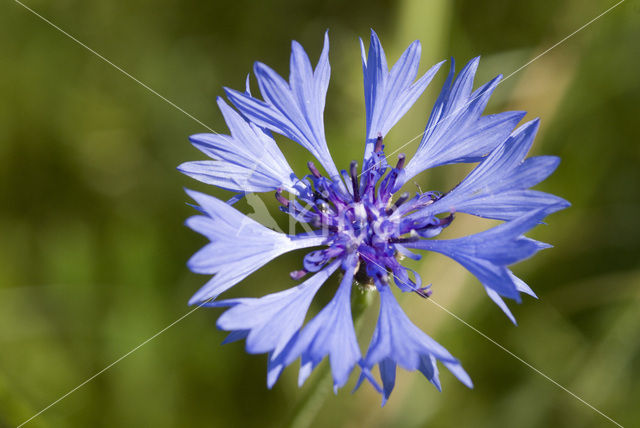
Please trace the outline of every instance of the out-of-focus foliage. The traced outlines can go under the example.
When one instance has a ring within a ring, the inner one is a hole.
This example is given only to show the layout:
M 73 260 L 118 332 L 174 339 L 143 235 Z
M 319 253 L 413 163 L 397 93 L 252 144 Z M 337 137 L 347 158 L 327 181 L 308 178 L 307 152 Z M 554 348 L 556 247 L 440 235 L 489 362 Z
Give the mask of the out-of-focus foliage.
M 204 241 L 181 224 L 194 211 L 185 204 L 184 186 L 228 196 L 179 175 L 174 166 L 201 157 L 188 143 L 186 136 L 206 129 L 16 4 L 4 2 L 0 18 L 0 328 L 0 427 L 17 425 L 187 312 L 186 300 L 206 279 L 189 273 L 183 263 Z M 561 168 L 540 188 L 568 198 L 574 207 L 553 216 L 533 235 L 556 246 L 515 269 L 537 292 L 541 300 L 528 299 L 513 308 L 520 327 L 513 327 L 467 272 L 440 256 L 427 256 L 418 267 L 425 281 L 433 283 L 434 299 L 626 427 L 640 424 L 640 184 L 640 146 L 638 139 L 640 108 L 640 4 L 630 0 L 500 84 L 490 106 L 494 110 L 523 109 L 543 119 L 534 152 L 562 156 Z M 97 2 L 33 0 L 25 3 L 214 129 L 227 132 L 213 101 L 225 85 L 241 89 L 254 60 L 264 61 L 287 74 L 290 39 L 300 40 L 314 58 L 319 54 L 323 30 L 330 28 L 332 73 L 326 116 L 328 138 L 334 157 L 344 162 L 362 157 L 364 122 L 358 36 L 366 38 L 370 27 L 376 28 L 392 60 L 416 37 L 423 41 L 423 68 L 452 55 L 460 63 L 482 54 L 479 78 L 509 74 L 613 4 L 609 1 L 514 2 L 432 1 L 215 1 Z M 265 388 L 266 357 L 246 355 L 240 344 L 219 347 L 224 335 L 213 327 L 218 311 L 200 309 L 32 421 L 29 426 L 283 426 L 308 386 L 297 389 L 295 369 L 290 369 L 271 392 Z M 608 426 L 605 419 L 428 301 L 406 295 L 402 302 L 413 320 L 460 359 L 477 386 L 469 391 L 446 372 L 440 394 L 417 374 L 402 373 L 390 402 L 381 410 L 378 395 L 366 387 L 352 397 L 347 388 L 326 401 L 311 426 L 495 427 Z M 286 272 L 299 268 L 299 254 L 285 256 L 237 286 L 243 295 L 257 296 L 293 285 Z M 442 72 L 423 98 L 389 135 L 387 146 L 396 149 L 421 131 L 443 76 Z M 455 168 L 424 175 L 419 184 L 425 189 L 446 190 L 465 174 Z M 295 169 L 301 172 L 308 155 L 292 143 L 281 141 Z M 368 312 L 362 334 L 366 342 L 375 316 L 377 304 Z M 456 228 L 477 229 L 479 223 L 460 215 Z M 268 194 L 263 203 L 277 217 L 274 201 Z M 418 144 L 416 140 L 404 149 L 410 155 Z

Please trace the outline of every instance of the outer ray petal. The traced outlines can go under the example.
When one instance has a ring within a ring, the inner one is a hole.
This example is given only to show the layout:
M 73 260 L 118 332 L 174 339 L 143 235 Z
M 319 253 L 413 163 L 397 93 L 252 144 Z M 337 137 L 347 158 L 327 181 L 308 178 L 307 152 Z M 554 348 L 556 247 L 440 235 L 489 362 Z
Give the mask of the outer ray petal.
M 328 355 L 330 360 L 335 390 L 346 383 L 351 372 L 361 358 L 352 319 L 350 297 L 355 267 L 354 256 L 349 256 L 344 263 L 345 274 L 333 299 L 300 331 L 299 335 L 292 340 L 288 349 L 284 351 L 281 360 L 285 366 L 290 364 L 299 357 L 301 357 L 301 365 L 299 383 L 303 383 L 314 368 Z
M 200 181 L 233 191 L 252 192 L 265 192 L 281 188 L 295 194 L 300 194 L 301 189 L 305 187 L 304 183 L 298 180 L 274 140 L 262 129 L 253 124 L 246 121 L 220 98 L 217 99 L 219 107 L 231 132 L 231 135 L 203 134 L 197 134 L 190 137 L 191 142 L 199 149 L 213 159 L 212 161 L 187 162 L 178 167 L 180 171 Z
M 187 224 L 191 229 L 207 237 L 212 241 L 189 259 L 188 266 L 193 272 L 205 274 L 215 274 L 215 276 L 192 297 L 189 304 L 197 304 L 216 297 L 221 293 L 233 286 L 250 274 L 281 254 L 297 249 L 321 245 L 325 242 L 325 237 L 318 235 L 305 235 L 291 236 L 273 231 L 256 222 L 222 201 L 201 193 L 187 190 L 188 194 L 198 203 L 204 215 L 193 216 L 187 220 Z
M 338 172 L 328 150 L 324 132 L 323 115 L 330 74 L 330 67 L 328 57 L 329 45 L 328 34 L 325 33 L 323 52 L 314 71 L 311 66 L 310 60 L 301 45 L 294 41 L 292 45 L 290 81 L 288 82 L 263 63 L 255 63 L 254 70 L 264 102 L 249 95 L 225 87 L 227 96 L 243 115 L 259 126 L 266 128 L 283 135 L 299 143 L 313 154 L 332 177 L 338 176 Z
M 520 291 L 527 292 L 528 287 L 511 273 L 507 266 L 528 258 L 541 249 L 550 247 L 548 245 L 525 237 L 523 233 L 536 226 L 545 215 L 544 210 L 537 210 L 514 220 L 502 224 L 486 231 L 456 239 L 446 240 L 424 240 L 404 244 L 408 247 L 423 249 L 441 253 L 455 260 L 466 268 L 479 279 L 484 286 L 501 296 L 508 297 L 520 302 Z M 490 296 L 495 301 L 494 294 L 490 292 Z M 503 310 L 504 306 L 496 302 Z
M 276 355 L 282 351 L 286 345 L 303 324 L 305 316 L 313 298 L 319 289 L 338 267 L 340 262 L 336 261 L 298 286 L 259 298 L 249 298 L 233 299 L 208 303 L 203 306 L 218 307 L 232 307 L 219 317 L 217 324 L 219 329 L 235 332 L 243 332 L 246 337 L 246 348 L 248 353 L 272 353 Z
M 570 203 L 556 196 L 537 191 L 526 190 L 547 178 L 556 168 L 559 162 L 558 157 L 548 156 L 533 157 L 524 159 L 532 144 L 540 122 L 536 119 L 521 126 L 502 144 L 485 159 L 455 188 L 432 204 L 412 215 L 413 217 L 424 216 L 453 211 L 463 212 L 483 217 L 505 220 L 511 220 L 537 209 L 543 209 L 548 214 L 568 207 Z
M 472 92 L 473 80 L 479 61 L 478 57 L 470 61 L 461 71 L 454 82 L 455 66 L 452 58 L 448 77 L 434 106 L 417 152 L 406 166 L 403 184 L 422 171 L 440 165 L 464 162 L 475 162 L 481 159 L 506 139 L 526 112 L 516 111 L 484 116 L 482 114 L 492 93 L 500 81 L 501 75 Z
M 448 351 L 414 325 L 403 312 L 388 286 L 379 284 L 378 288 L 381 300 L 379 318 L 368 350 L 363 363 L 364 368 L 371 369 L 378 363 L 383 385 L 383 406 L 394 388 L 396 364 L 410 371 L 419 370 L 440 389 L 436 364 L 436 360 L 440 360 L 447 365 L 455 376 L 467 386 L 472 387 L 469 377 L 456 360 Z
M 440 67 L 442 62 L 435 65 L 416 81 L 421 49 L 420 41 L 414 41 L 407 49 L 389 72 L 384 51 L 376 33 L 372 29 L 368 57 L 365 57 L 364 43 L 360 39 L 362 54 L 362 61 L 364 81 L 367 133 L 363 166 L 371 155 L 376 141 L 380 134 L 383 138 L 388 132 L 411 107 L 426 88 Z

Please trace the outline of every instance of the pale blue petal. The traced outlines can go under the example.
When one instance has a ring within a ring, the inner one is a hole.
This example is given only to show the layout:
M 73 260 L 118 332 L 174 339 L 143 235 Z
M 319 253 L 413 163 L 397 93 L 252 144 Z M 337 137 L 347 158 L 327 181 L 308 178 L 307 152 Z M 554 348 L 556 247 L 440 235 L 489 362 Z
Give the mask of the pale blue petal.
M 530 287 L 523 281 L 519 278 L 514 275 L 510 270 L 509 273 L 516 286 L 517 290 L 519 291 L 529 295 L 537 299 L 538 297 Z
M 544 210 L 537 210 L 528 214 L 480 233 L 450 240 L 423 240 L 415 242 L 406 243 L 406 247 L 423 249 L 441 253 L 457 261 L 478 278 L 484 286 L 493 290 L 502 296 L 511 298 L 519 302 L 521 285 L 506 267 L 531 256 L 541 249 L 549 246 L 521 235 L 537 225 L 545 215 Z
M 178 169 L 185 174 L 199 181 L 232 191 L 255 192 L 267 192 L 276 190 L 281 188 L 293 193 L 297 194 L 293 180 L 287 178 L 287 183 L 283 182 L 280 178 L 264 174 L 251 166 L 247 167 L 222 161 L 192 161 L 180 165 Z
M 282 360 L 282 354 L 274 358 L 273 354 L 269 354 L 268 360 L 267 371 L 267 386 L 270 390 L 274 386 L 277 381 L 282 373 L 285 367 L 285 365 Z
M 385 405 L 390 395 L 393 390 L 395 385 L 396 375 L 396 365 L 393 359 L 389 358 L 386 358 L 379 363 L 380 376 L 383 386 L 383 395 L 382 406 Z
M 479 58 L 475 58 L 467 64 L 454 81 L 455 69 L 453 59 L 448 77 L 435 104 L 416 153 L 406 166 L 403 184 L 422 171 L 436 166 L 454 163 L 479 161 L 505 140 L 526 113 L 516 111 L 484 116 L 482 114 L 494 90 L 499 83 L 501 75 L 472 92 L 474 76 L 478 66 Z
M 368 370 L 379 364 L 383 390 L 383 405 L 388 398 L 395 384 L 395 370 L 396 364 L 410 371 L 419 370 L 438 387 L 436 359 L 448 364 L 455 369 L 454 375 L 458 376 L 462 374 L 457 368 L 460 364 L 448 351 L 423 332 L 410 321 L 399 306 L 388 285 L 378 284 L 378 288 L 381 300 L 379 318 L 363 364 Z M 461 376 L 461 380 L 465 385 L 468 377 Z
M 269 134 L 254 124 L 249 123 L 225 103 L 222 99 L 218 97 L 218 104 L 232 135 L 208 134 L 198 134 L 190 136 L 190 141 L 199 149 L 213 159 L 212 161 L 187 162 L 178 167 L 180 171 L 200 181 L 233 191 L 252 192 L 262 192 L 271 191 L 281 188 L 297 195 L 306 185 L 298 180 L 275 142 Z
M 500 308 L 515 325 L 517 325 L 515 318 L 506 304 L 499 294 L 490 288 L 485 286 L 485 290 L 489 296 Z M 507 273 L 513 282 L 516 288 L 519 292 L 527 294 L 535 298 L 537 298 L 536 294 L 533 291 L 526 283 L 519 278 L 514 275 L 511 271 L 507 269 Z
M 191 229 L 207 237 L 212 241 L 191 257 L 188 263 L 189 268 L 196 273 L 216 275 L 192 297 L 189 304 L 197 304 L 216 297 L 273 259 L 284 253 L 297 249 L 321 245 L 327 238 L 317 235 L 306 235 L 290 236 L 266 228 L 224 202 L 210 196 L 197 192 L 187 190 L 188 194 L 198 203 L 204 215 L 199 215 L 189 218 L 186 223 Z
M 473 388 L 473 382 L 468 374 L 459 363 L 455 363 L 443 361 L 443 365 L 462 383 L 469 388 Z
M 512 313 L 504 301 L 498 293 L 489 287 L 485 287 L 485 291 L 486 291 L 488 295 L 496 304 L 507 316 L 513 323 L 514 325 L 518 325 L 517 324 L 516 320 Z
M 368 56 L 365 60 L 364 44 L 360 40 L 363 59 L 364 86 L 367 133 L 363 166 L 371 155 L 378 136 L 384 137 L 389 131 L 411 107 L 424 91 L 440 67 L 442 62 L 434 66 L 416 81 L 414 82 L 418 71 L 421 48 L 419 41 L 414 41 L 401 56 L 389 72 L 384 51 L 376 33 L 372 29 Z
M 330 155 L 326 142 L 323 119 L 326 94 L 330 75 L 330 67 L 328 57 L 329 45 L 328 34 L 325 34 L 323 51 L 314 71 L 311 66 L 310 60 L 301 45 L 294 41 L 292 45 L 290 81 L 286 81 L 269 67 L 261 63 L 255 63 L 254 72 L 264 101 L 258 100 L 249 94 L 225 88 L 227 96 L 243 115 L 259 126 L 266 128 L 283 135 L 299 143 L 315 156 L 331 177 L 338 176 L 338 171 Z
M 439 371 L 437 367 L 437 361 L 434 356 L 428 355 L 422 355 L 418 369 L 436 388 L 440 393 L 442 390 L 441 384 L 439 378 Z
M 230 331 L 248 331 L 246 347 L 248 353 L 272 353 L 276 355 L 281 352 L 289 341 L 302 325 L 311 302 L 317 291 L 339 266 L 340 262 L 336 261 L 320 272 L 295 287 L 259 298 L 253 298 L 233 299 L 208 303 L 204 306 L 217 307 L 232 306 L 221 315 L 216 323 L 219 329 Z
M 541 156 L 524 159 L 535 137 L 540 122 L 536 119 L 521 126 L 502 144 L 487 157 L 457 186 L 441 198 L 414 215 L 425 216 L 454 211 L 463 212 L 487 218 L 510 220 L 517 218 L 534 210 L 543 209 L 546 215 L 570 206 L 568 202 L 556 196 L 528 189 L 547 178 L 558 167 L 559 159 L 553 156 Z
M 233 331 L 229 333 L 222 343 L 223 345 L 231 343 L 245 339 L 249 332 L 245 330 L 236 330 L 238 331 Z
M 300 380 L 304 381 L 310 372 L 314 368 L 328 355 L 330 361 L 334 384 L 334 388 L 342 387 L 347 381 L 350 373 L 361 358 L 352 319 L 350 297 L 355 267 L 353 257 L 349 257 L 345 263 L 345 274 L 333 299 L 302 329 L 297 337 L 293 340 L 289 349 L 284 351 L 284 364 L 288 365 L 301 356 L 301 367 Z
M 447 209 L 445 209 L 445 203 L 439 204 L 434 208 L 442 209 L 443 212 L 454 211 L 462 212 L 486 218 L 502 220 L 511 220 L 526 214 L 534 210 L 543 208 L 545 216 L 566 208 L 571 205 L 564 199 L 554 195 L 538 191 L 530 190 L 514 190 L 495 194 L 490 194 L 482 196 L 475 196 L 454 205 L 453 203 L 447 204 Z

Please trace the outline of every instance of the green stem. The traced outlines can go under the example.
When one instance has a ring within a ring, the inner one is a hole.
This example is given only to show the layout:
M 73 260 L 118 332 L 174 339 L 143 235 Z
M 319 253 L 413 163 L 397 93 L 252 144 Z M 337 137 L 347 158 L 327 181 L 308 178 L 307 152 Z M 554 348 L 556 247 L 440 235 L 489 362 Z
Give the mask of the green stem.
M 292 417 L 288 426 L 291 428 L 306 428 L 310 426 L 315 419 L 330 393 L 332 389 L 332 378 L 329 364 L 322 364 L 317 370 L 318 372 L 303 397 L 299 400 L 292 413 Z M 351 306 L 355 329 L 358 333 L 362 325 L 362 316 L 370 304 L 373 300 L 375 287 L 359 284 L 357 281 L 352 288 L 352 299 Z
M 332 385 L 332 378 L 329 364 L 323 364 L 318 369 L 319 373 L 315 377 L 312 384 L 310 385 L 305 394 L 297 404 L 293 412 L 293 417 L 289 425 L 290 428 L 306 428 L 310 426 L 330 393 Z

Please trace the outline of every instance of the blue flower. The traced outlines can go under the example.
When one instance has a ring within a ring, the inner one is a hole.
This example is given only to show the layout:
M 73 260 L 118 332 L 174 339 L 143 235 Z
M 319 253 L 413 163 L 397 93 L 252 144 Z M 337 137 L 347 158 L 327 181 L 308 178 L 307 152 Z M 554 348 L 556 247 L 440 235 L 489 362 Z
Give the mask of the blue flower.
M 390 71 L 378 36 L 372 32 L 367 55 L 361 40 L 366 114 L 366 132 L 362 169 L 353 160 L 347 170 L 338 170 L 329 152 L 324 130 L 323 114 L 330 73 L 328 34 L 315 69 L 301 46 L 293 41 L 289 82 L 261 62 L 253 66 L 262 99 L 252 96 L 248 78 L 245 91 L 224 89 L 235 110 L 220 98 L 218 103 L 231 135 L 193 134 L 191 142 L 213 160 L 184 163 L 179 170 L 200 181 L 240 193 L 227 203 L 202 193 L 187 191 L 198 205 L 199 214 L 187 220 L 187 225 L 212 241 L 188 260 L 191 271 L 214 276 L 192 297 L 190 304 L 228 308 L 217 321 L 218 328 L 231 332 L 224 343 L 245 339 L 247 353 L 268 353 L 267 386 L 272 387 L 285 367 L 300 358 L 299 384 L 303 383 L 315 367 L 328 355 L 335 389 L 344 386 L 354 368 L 359 367 L 361 374 L 357 387 L 366 378 L 383 396 L 383 405 L 394 388 L 397 365 L 409 371 L 418 370 L 439 389 L 438 360 L 469 388 L 473 384 L 457 359 L 410 321 L 394 297 L 392 287 L 427 298 L 432 294 L 429 286 L 423 287 L 419 275 L 401 264 L 402 257 L 421 258 L 411 250 L 425 250 L 440 253 L 455 260 L 477 277 L 491 299 L 516 323 L 503 298 L 521 301 L 520 292 L 536 297 L 532 290 L 507 267 L 531 256 L 549 245 L 524 237 L 524 233 L 541 223 L 545 216 L 570 205 L 557 196 L 529 189 L 551 175 L 560 160 L 550 156 L 526 157 L 538 128 L 537 119 L 516 127 L 526 113 L 516 111 L 483 116 L 483 111 L 501 76 L 473 90 L 473 82 L 479 59 L 473 59 L 456 75 L 453 59 L 447 79 L 433 108 L 418 149 L 409 162 L 402 153 L 392 167 L 386 159 L 384 140 L 388 132 L 424 91 L 442 64 L 438 64 L 418 78 L 420 42 L 411 44 Z M 298 286 L 258 298 L 214 299 L 280 254 L 303 248 L 311 248 L 291 277 L 300 282 Z M 235 209 L 232 204 L 248 192 L 274 192 L 282 210 L 306 227 L 306 233 L 287 234 L 268 229 Z M 380 297 L 379 318 L 367 352 L 363 357 L 356 338 L 351 311 L 351 297 L 354 286 L 377 290 Z M 432 167 L 455 163 L 478 163 L 458 185 L 444 193 L 436 191 L 398 194 L 401 187 L 417 174 Z M 504 222 L 489 230 L 457 239 L 433 239 L 454 222 L 456 211 Z M 324 176 L 312 160 L 308 162 L 309 173 L 301 178 L 294 173 L 272 137 L 272 132 L 285 136 L 306 148 L 326 172 Z M 333 299 L 311 321 L 303 323 L 316 292 L 337 271 L 342 275 Z M 379 367 L 381 387 L 371 372 Z

